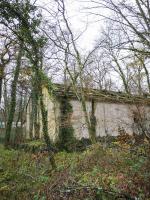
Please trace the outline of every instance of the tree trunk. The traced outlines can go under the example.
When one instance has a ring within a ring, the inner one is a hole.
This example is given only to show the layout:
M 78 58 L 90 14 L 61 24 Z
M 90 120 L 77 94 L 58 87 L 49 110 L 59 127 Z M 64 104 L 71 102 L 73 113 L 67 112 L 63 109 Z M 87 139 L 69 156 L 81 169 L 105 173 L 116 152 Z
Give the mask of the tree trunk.
M 42 81 L 41 70 L 40 72 L 41 68 L 39 67 L 38 66 L 38 56 L 37 56 L 34 61 L 33 64 L 33 71 L 35 71 L 35 75 L 33 85 L 34 88 L 33 89 L 34 93 L 33 98 L 36 98 L 34 102 L 36 107 L 35 109 L 39 109 L 38 108 L 40 102 L 40 107 L 42 119 L 42 127 L 45 143 L 46 143 L 49 154 L 49 159 L 53 170 L 54 168 L 55 170 L 56 166 L 54 156 L 54 154 L 52 146 L 48 133 L 48 126 L 47 115 L 47 111 L 44 104 L 43 100 L 42 87 L 43 79 Z M 38 55 L 37 52 L 36 55 Z
M 2 65 L 0 65 L 0 105 L 1 103 L 2 93 L 2 89 L 3 77 L 4 69 Z
M 22 45 L 21 43 L 19 52 L 18 54 L 17 63 L 15 71 L 14 79 L 12 83 L 11 94 L 11 98 L 10 107 L 8 119 L 6 128 L 5 139 L 5 145 L 6 147 L 9 146 L 10 142 L 10 138 L 11 134 L 12 125 L 14 117 L 15 110 L 16 106 L 16 94 L 17 84 L 19 76 L 20 69 L 21 65 L 21 60 L 23 51 L 22 49 Z
M 23 108 L 22 110 L 23 106 L 23 90 L 20 95 L 20 100 L 19 105 L 18 116 L 16 121 L 16 125 L 15 129 L 16 127 L 14 141 L 13 140 L 14 145 L 16 145 L 22 142 L 23 140 L 23 133 L 21 125 L 22 123 L 21 124 L 22 120 L 22 116 Z M 19 123 L 20 121 L 20 125 L 18 125 Z
M 39 131 L 40 129 L 38 121 L 38 115 L 39 99 L 39 88 L 37 86 L 37 82 L 39 81 L 39 77 L 36 77 L 35 75 L 33 82 L 32 98 L 32 105 L 33 119 L 34 135 L 35 139 L 39 139 Z
M 95 104 L 94 100 L 92 100 L 91 104 L 91 108 L 90 123 L 90 130 L 91 136 L 94 141 L 93 141 L 95 144 L 96 140 L 96 124 L 95 109 Z
M 114 55 L 113 57 L 114 61 L 116 64 L 120 73 L 120 76 L 122 80 L 124 87 L 126 93 L 129 94 L 130 94 L 130 92 L 128 84 L 124 73 L 123 70 L 122 70 L 120 65 L 118 61 Z
M 7 122 L 9 110 L 8 101 L 7 92 L 7 88 L 6 83 L 7 85 L 5 78 L 4 79 L 3 83 L 4 87 L 4 92 L 3 93 L 4 97 L 3 95 L 4 99 L 4 112 L 5 124 L 5 128 L 7 126 Z
M 32 141 L 33 137 L 33 120 L 34 116 L 33 107 L 33 102 L 32 93 L 31 96 L 31 105 L 28 106 L 31 107 L 31 110 L 28 111 L 30 111 L 29 120 L 29 124 L 30 122 L 29 127 L 29 136 Z
M 81 91 L 81 103 L 85 118 L 85 119 L 87 126 L 90 139 L 93 144 L 96 143 L 96 134 L 93 130 L 90 118 L 88 115 L 87 109 L 86 106 L 86 101 L 84 92 L 83 87 L 82 78 L 81 73 L 79 77 L 80 79 L 81 89 L 80 93 Z M 93 113 L 93 110 L 92 111 Z
M 48 125 L 47 116 L 47 112 L 45 108 L 45 106 L 43 102 L 42 92 L 41 91 L 40 104 L 42 117 L 43 131 L 44 138 L 49 152 L 49 157 L 52 168 L 53 169 L 57 168 L 56 167 L 54 156 L 54 154 L 51 149 L 51 143 L 48 133 Z

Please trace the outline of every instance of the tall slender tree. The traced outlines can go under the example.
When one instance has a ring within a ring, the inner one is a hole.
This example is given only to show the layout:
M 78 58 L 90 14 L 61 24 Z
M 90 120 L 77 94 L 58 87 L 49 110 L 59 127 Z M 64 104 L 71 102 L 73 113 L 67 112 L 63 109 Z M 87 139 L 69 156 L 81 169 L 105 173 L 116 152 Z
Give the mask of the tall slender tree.
M 10 29 L 16 36 L 20 42 L 23 42 L 24 46 L 23 46 L 26 53 L 32 65 L 32 71 L 35 79 L 34 80 L 34 90 L 37 98 L 39 99 L 41 111 L 43 126 L 43 132 L 45 141 L 50 152 L 51 164 L 54 169 L 55 167 L 55 161 L 53 155 L 51 151 L 51 142 L 48 133 L 47 116 L 47 112 L 44 104 L 42 90 L 41 61 L 40 50 L 43 46 L 45 43 L 45 38 L 41 37 L 38 37 L 38 27 L 40 23 L 40 18 L 38 18 L 36 11 L 37 8 L 33 5 L 31 4 L 29 0 L 21 1 L 14 1 L 2 0 L 0 3 L 0 8 L 1 20 L 0 22 L 2 23 Z M 12 24 L 16 26 L 18 28 L 17 29 L 11 26 Z M 6 14 L 9 13 L 9 15 Z
M 14 117 L 15 110 L 16 106 L 16 92 L 17 86 L 19 75 L 20 70 L 21 66 L 21 61 L 23 54 L 23 44 L 20 44 L 19 46 L 19 50 L 16 62 L 15 72 L 14 73 L 14 77 L 11 88 L 11 99 L 9 113 L 6 129 L 5 138 L 5 144 L 6 148 L 10 143 L 10 140 L 12 125 Z

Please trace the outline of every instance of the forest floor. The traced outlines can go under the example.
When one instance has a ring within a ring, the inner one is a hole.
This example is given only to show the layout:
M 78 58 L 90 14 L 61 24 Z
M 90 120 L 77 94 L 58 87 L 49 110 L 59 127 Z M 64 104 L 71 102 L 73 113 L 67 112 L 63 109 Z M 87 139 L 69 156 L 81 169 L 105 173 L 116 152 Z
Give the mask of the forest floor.
M 1 144 L 0 149 L 0 199 L 3 200 L 7 199 L 12 200 L 80 200 L 105 200 L 122 199 L 150 200 L 150 151 L 149 144 L 146 142 L 143 144 L 136 146 L 118 142 L 113 142 L 107 146 L 97 143 L 89 147 L 85 151 L 72 153 L 60 152 L 55 154 L 57 168 L 54 172 L 50 166 L 48 157 L 46 155 L 39 158 L 35 154 L 21 150 L 6 150 Z

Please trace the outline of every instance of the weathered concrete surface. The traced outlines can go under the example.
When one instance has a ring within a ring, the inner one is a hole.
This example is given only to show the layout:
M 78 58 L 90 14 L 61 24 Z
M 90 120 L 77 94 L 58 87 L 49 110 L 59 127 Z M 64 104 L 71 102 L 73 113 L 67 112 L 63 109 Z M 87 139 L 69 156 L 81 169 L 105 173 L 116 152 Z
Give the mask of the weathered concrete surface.
M 96 126 L 96 135 L 99 136 L 111 135 L 114 136 L 118 135 L 118 128 L 124 128 L 124 129 L 127 133 L 132 134 L 133 130 L 132 131 L 133 121 L 132 114 L 130 110 L 130 105 L 126 104 L 117 104 L 111 103 L 97 102 L 95 108 L 95 113 L 97 125 Z M 88 132 L 87 127 L 85 122 L 84 113 L 83 113 L 81 105 L 79 101 L 72 100 L 71 103 L 73 107 L 72 123 L 75 131 L 75 134 L 77 138 L 81 138 L 83 137 L 88 138 Z M 87 102 L 88 113 L 92 112 L 91 111 L 91 102 Z
M 47 111 L 48 128 L 48 132 L 51 140 L 54 141 L 58 137 L 59 117 L 59 104 L 55 99 L 51 98 L 49 94 L 48 93 L 47 89 L 44 88 L 43 91 L 43 95 L 44 103 L 46 107 Z M 26 124 L 26 137 L 29 138 L 30 120 L 31 106 L 30 102 L 29 105 L 27 109 Z M 40 125 L 40 138 L 44 137 L 43 136 L 42 131 L 42 119 L 40 109 L 39 111 L 38 122 Z M 33 136 L 35 136 L 34 129 L 33 130 Z
M 125 104 L 118 103 L 100 102 L 95 102 L 95 113 L 97 125 L 96 126 L 96 135 L 99 136 L 104 136 L 108 135 L 115 136 L 119 134 L 120 134 L 119 130 L 122 130 L 129 134 L 133 134 L 133 132 L 138 133 L 139 133 L 139 131 L 137 125 L 134 120 L 134 116 L 135 114 L 139 112 L 139 108 L 137 106 L 125 103 Z M 50 137 L 53 141 L 57 139 L 59 130 L 60 115 L 59 102 L 49 96 L 47 89 L 43 89 L 44 101 L 45 104 L 48 112 L 48 129 Z M 83 137 L 88 138 L 89 137 L 84 115 L 81 104 L 78 100 L 72 100 L 69 102 L 71 102 L 73 109 L 73 113 L 71 117 L 71 121 L 75 132 L 75 136 L 79 139 Z M 148 106 L 141 106 L 140 111 L 140 112 L 144 113 L 146 120 L 146 128 L 150 130 L 150 107 Z M 31 110 L 30 106 L 28 107 L 26 129 L 28 133 L 29 131 L 29 114 Z M 86 102 L 87 110 L 90 115 L 91 111 L 91 102 L 87 101 L 89 102 Z M 39 121 L 41 125 L 40 128 L 41 138 L 42 136 L 42 123 L 41 114 L 39 117 Z M 136 111 L 134 115 L 133 113 L 133 111 Z M 29 134 L 27 134 L 28 136 L 29 138 Z

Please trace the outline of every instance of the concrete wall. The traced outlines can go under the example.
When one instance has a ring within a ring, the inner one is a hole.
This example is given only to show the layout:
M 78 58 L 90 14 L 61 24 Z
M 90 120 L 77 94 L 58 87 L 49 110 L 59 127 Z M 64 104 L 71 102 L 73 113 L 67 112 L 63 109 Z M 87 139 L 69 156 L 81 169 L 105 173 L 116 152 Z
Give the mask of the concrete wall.
M 139 127 L 137 127 L 137 125 L 134 121 L 133 111 L 139 112 L 139 107 L 135 106 L 136 105 L 123 104 L 115 103 L 97 102 L 95 106 L 95 114 L 97 123 L 96 128 L 96 135 L 99 136 L 105 136 L 107 135 L 116 136 L 119 134 L 119 130 L 123 130 L 127 133 L 131 135 L 134 132 L 138 134 L 139 134 Z M 81 138 L 83 137 L 88 138 L 88 132 L 84 116 L 80 102 L 76 100 L 72 100 L 71 103 L 73 107 L 72 123 L 74 128 L 76 137 L 80 139 Z M 147 130 L 150 129 L 150 107 L 146 106 L 141 106 L 140 111 L 141 112 L 145 112 L 145 114 L 146 122 L 145 120 Z M 86 105 L 87 105 L 88 113 L 92 112 L 91 111 L 91 102 L 87 102 Z
M 120 104 L 97 102 L 95 106 L 95 113 L 97 125 L 96 126 L 96 135 L 99 136 L 103 136 L 110 135 L 114 136 L 118 135 L 118 127 L 123 127 L 130 135 L 132 132 L 132 127 L 133 121 L 132 116 L 130 112 L 130 106 L 126 104 L 124 105 Z M 78 101 L 72 100 L 71 103 L 73 107 L 72 123 L 74 128 L 76 137 L 78 138 L 82 138 L 83 137 L 88 138 L 88 132 L 84 116 L 80 102 Z M 92 112 L 91 111 L 91 102 L 87 102 L 86 105 L 87 105 L 88 113 Z
M 125 133 L 132 134 L 133 132 L 140 133 L 137 131 L 139 131 L 137 126 L 134 121 L 133 110 L 137 111 L 137 107 L 134 105 L 116 103 L 100 102 L 96 102 L 95 105 L 95 114 L 97 123 L 96 130 L 96 135 L 99 136 L 103 136 L 110 135 L 115 136 L 119 134 L 119 129 L 123 129 L 127 132 Z M 47 91 L 47 89 L 43 89 L 44 101 L 48 111 L 48 129 L 50 137 L 53 141 L 58 138 L 59 127 L 60 115 L 59 102 L 52 98 L 50 96 Z M 73 113 L 71 117 L 71 121 L 75 132 L 75 136 L 79 139 L 83 138 L 81 137 L 87 138 L 89 137 L 87 127 L 85 122 L 84 113 L 83 114 L 81 103 L 77 100 L 72 100 L 69 102 L 71 102 L 73 109 Z M 149 130 L 150 128 L 150 107 L 146 106 L 142 107 L 141 105 L 141 111 L 142 109 L 145 114 L 146 120 L 146 126 Z M 29 131 L 29 114 L 31 109 L 29 105 L 27 114 L 27 118 L 26 129 L 28 133 Z M 91 111 L 91 102 L 86 102 L 87 109 L 89 114 Z M 39 118 L 39 119 L 41 126 L 41 131 L 40 129 L 41 136 L 42 138 L 42 123 L 41 114 Z
M 59 102 L 55 100 L 55 99 L 50 96 L 47 90 L 47 89 L 44 88 L 43 91 L 43 96 L 45 105 L 47 109 L 48 115 L 48 132 L 51 140 L 54 141 L 57 139 L 59 130 L 59 117 L 60 113 L 59 106 Z M 41 126 L 42 128 L 42 123 Z M 42 130 L 41 131 L 42 133 Z

